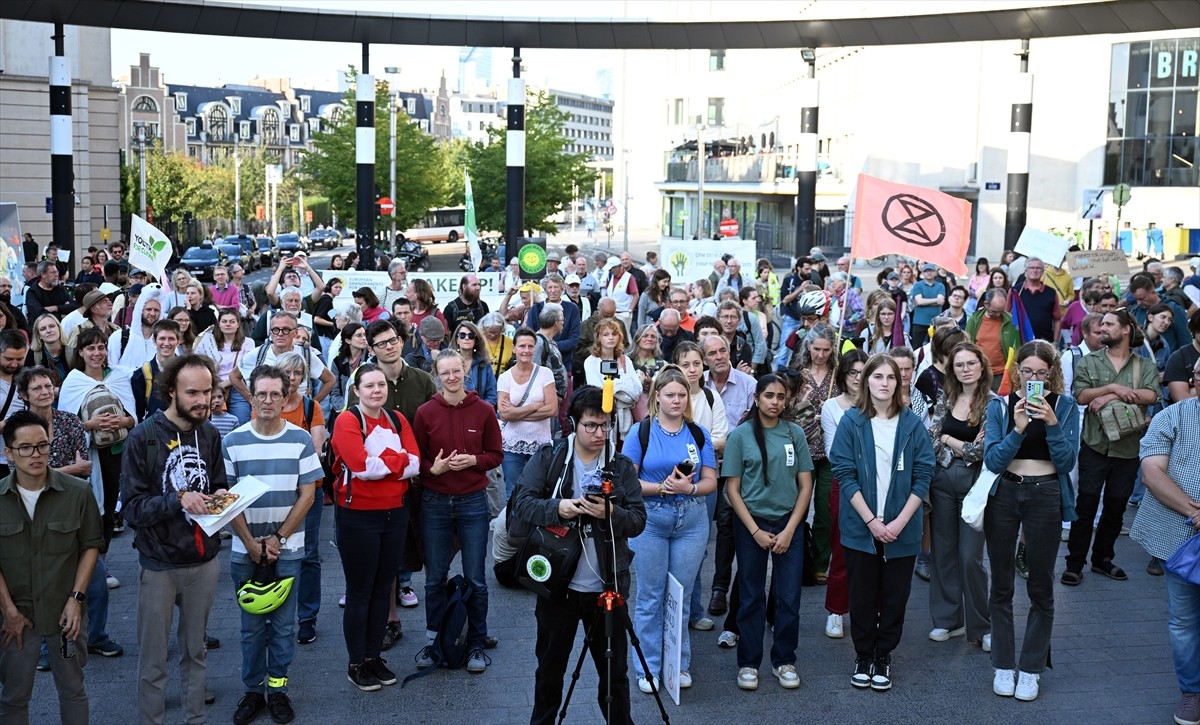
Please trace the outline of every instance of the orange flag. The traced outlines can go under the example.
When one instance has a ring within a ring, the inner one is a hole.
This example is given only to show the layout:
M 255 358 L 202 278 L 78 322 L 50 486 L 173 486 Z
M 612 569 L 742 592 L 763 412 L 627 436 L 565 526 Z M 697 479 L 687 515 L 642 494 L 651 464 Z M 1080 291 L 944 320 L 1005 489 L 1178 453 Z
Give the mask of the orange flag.
M 869 259 L 888 254 L 897 254 L 933 263 L 957 275 L 968 275 L 966 261 L 971 229 L 971 206 L 969 202 L 935 190 L 894 183 L 860 173 L 858 180 L 851 249 L 851 255 L 856 258 Z
M 1004 372 L 998 389 L 997 394 L 1003 397 L 1007 397 L 1012 391 L 1012 370 L 1014 366 L 1017 352 L 1016 348 L 1011 348 L 1008 353 Z

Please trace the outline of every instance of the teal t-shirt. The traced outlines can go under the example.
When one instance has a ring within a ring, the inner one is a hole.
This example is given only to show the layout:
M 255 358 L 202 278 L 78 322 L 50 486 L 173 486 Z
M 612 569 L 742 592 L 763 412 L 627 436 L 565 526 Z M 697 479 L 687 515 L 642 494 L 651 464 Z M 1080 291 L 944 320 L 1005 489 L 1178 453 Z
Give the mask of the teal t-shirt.
M 747 421 L 737 426 L 727 439 L 721 475 L 727 477 L 735 476 L 741 479 L 740 494 L 751 514 L 757 517 L 773 520 L 789 515 L 794 508 L 798 494 L 796 479 L 797 473 L 814 470 L 813 463 L 803 430 L 794 424 L 783 421 L 773 428 L 764 428 L 763 432 L 768 460 L 767 468 L 770 484 L 766 484 L 763 473 L 762 456 L 754 436 L 752 421 Z

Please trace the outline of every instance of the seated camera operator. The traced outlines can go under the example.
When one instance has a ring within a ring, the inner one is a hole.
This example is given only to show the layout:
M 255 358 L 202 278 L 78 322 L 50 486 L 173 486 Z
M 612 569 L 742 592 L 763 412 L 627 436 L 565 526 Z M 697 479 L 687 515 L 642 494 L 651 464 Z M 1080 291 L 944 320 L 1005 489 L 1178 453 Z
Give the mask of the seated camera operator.
M 640 534 L 645 526 L 646 512 L 635 467 L 629 459 L 617 453 L 612 461 L 613 483 L 611 514 L 612 549 L 605 550 L 603 526 L 605 504 L 602 495 L 584 492 L 599 491 L 610 417 L 602 411 L 602 389 L 586 385 L 572 395 L 568 413 L 576 433 L 541 448 L 530 460 L 518 482 L 508 513 L 512 525 L 528 527 L 562 525 L 584 515 L 587 519 L 584 549 L 564 599 L 554 600 L 539 596 L 536 611 L 537 623 L 535 701 L 530 723 L 553 723 L 562 699 L 563 678 L 572 652 L 579 621 L 593 635 L 589 647 L 599 677 L 598 702 L 602 712 L 607 712 L 606 697 L 609 687 L 603 622 L 593 626 L 604 614 L 596 602 L 604 587 L 605 572 L 612 572 L 614 552 L 618 592 L 627 598 L 630 584 L 629 569 L 631 558 L 627 540 Z M 630 715 L 626 630 L 623 620 L 614 624 L 611 723 L 628 723 Z M 562 498 L 550 498 L 560 479 Z

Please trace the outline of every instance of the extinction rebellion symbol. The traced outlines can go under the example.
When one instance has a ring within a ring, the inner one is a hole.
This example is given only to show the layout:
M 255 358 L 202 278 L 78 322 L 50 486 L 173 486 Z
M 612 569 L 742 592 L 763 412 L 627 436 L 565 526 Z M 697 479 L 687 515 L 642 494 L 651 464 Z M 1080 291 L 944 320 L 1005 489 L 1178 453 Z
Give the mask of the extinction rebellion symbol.
M 906 242 L 922 246 L 936 246 L 945 238 L 946 228 L 944 220 L 938 211 L 930 203 L 912 194 L 897 194 L 888 199 L 883 207 L 882 218 L 884 226 L 890 233 Z

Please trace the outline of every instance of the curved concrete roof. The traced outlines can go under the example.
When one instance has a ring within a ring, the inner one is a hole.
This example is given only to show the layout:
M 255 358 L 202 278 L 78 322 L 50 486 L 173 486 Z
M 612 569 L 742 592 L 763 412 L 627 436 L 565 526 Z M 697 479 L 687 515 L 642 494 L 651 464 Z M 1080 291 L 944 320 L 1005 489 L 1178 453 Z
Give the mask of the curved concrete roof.
M 0 18 L 139 30 L 222 36 L 383 44 L 580 49 L 739 49 L 855 46 L 1002 40 L 1197 28 L 1196 0 L 1130 0 L 932 15 L 816 20 L 665 22 L 632 19 L 480 18 L 411 15 L 321 8 L 251 6 L 207 0 L 4 0 L 0 5 Z

